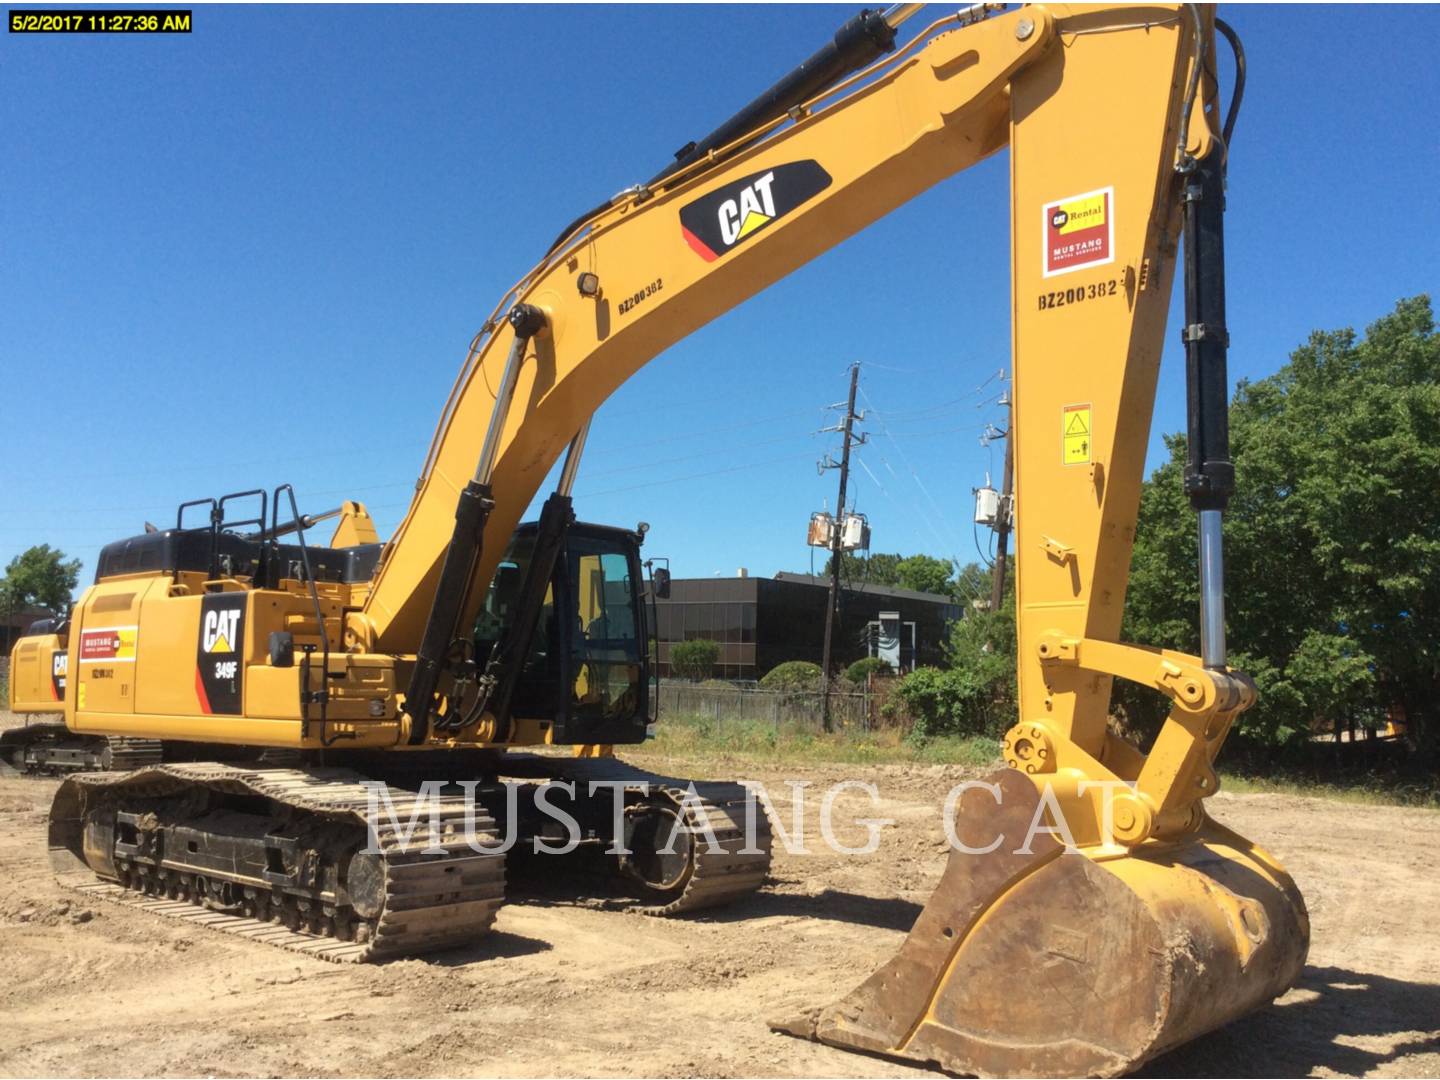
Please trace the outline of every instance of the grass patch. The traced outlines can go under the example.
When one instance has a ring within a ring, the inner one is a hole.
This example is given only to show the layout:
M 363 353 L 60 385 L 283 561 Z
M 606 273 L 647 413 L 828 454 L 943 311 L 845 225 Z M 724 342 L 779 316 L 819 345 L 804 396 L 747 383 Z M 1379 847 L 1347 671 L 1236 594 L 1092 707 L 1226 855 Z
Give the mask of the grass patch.
M 1334 781 L 1282 774 L 1271 776 L 1228 773 L 1221 769 L 1221 791 L 1239 794 L 1275 794 L 1329 799 L 1357 804 L 1435 808 L 1440 808 L 1440 789 L 1434 780 L 1401 780 L 1362 776 Z
M 705 716 L 665 714 L 656 727 L 656 737 L 640 746 L 626 749 L 627 756 L 650 754 L 698 759 L 741 758 L 761 763 L 924 764 L 959 764 L 974 767 L 996 766 L 1000 760 L 1000 746 L 994 739 L 979 737 L 966 738 L 946 737 L 919 742 L 908 740 L 899 730 L 887 729 L 867 732 L 856 729 L 825 733 L 802 727 L 750 719 L 717 719 Z
M 769 765 L 800 764 L 953 764 L 979 769 L 1001 766 L 999 742 L 989 737 L 939 737 L 924 741 L 911 740 L 896 728 L 871 731 L 847 729 L 828 734 L 803 726 L 756 720 L 666 713 L 656 727 L 656 737 L 643 744 L 624 748 L 625 758 L 649 755 L 707 761 L 726 759 Z M 1440 808 L 1440 787 L 1433 777 L 1400 777 L 1365 774 L 1320 778 L 1280 767 L 1265 776 L 1250 770 L 1222 773 L 1222 791 L 1241 794 L 1274 794 L 1331 799 L 1356 804 Z

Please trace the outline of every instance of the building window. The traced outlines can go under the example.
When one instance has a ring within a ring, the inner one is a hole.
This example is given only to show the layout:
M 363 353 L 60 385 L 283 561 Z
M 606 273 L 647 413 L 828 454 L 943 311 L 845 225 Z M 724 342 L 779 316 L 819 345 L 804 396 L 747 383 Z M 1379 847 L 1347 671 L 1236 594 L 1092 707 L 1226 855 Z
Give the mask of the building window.
M 724 642 L 729 643 L 739 643 L 741 639 L 741 612 L 744 605 L 737 603 L 725 603 L 724 608 Z

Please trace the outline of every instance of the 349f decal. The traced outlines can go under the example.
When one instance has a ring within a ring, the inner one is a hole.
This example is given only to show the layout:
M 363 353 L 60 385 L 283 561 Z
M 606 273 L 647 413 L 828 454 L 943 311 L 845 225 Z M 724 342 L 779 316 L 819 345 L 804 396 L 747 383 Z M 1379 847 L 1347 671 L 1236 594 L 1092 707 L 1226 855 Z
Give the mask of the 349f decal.
M 707 262 L 714 261 L 829 187 L 832 182 L 830 175 L 813 159 L 777 165 L 773 169 L 751 174 L 695 200 L 680 209 L 679 218 L 685 241 Z
M 222 593 L 205 595 L 202 602 L 199 638 L 197 652 L 196 693 L 202 711 L 207 714 L 239 715 L 242 711 L 243 646 L 246 594 Z

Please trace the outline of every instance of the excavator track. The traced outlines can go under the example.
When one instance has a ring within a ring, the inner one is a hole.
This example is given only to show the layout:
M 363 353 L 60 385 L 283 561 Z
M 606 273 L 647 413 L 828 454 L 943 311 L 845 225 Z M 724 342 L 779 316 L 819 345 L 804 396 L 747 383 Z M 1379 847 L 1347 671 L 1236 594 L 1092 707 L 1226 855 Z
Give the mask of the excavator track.
M 22 774 L 35 776 L 87 771 L 127 771 L 161 764 L 163 756 L 162 744 L 159 740 L 125 737 L 81 734 L 72 732 L 62 723 L 39 723 L 0 732 L 0 761 Z
M 496 837 L 495 819 L 460 796 L 438 798 L 434 828 L 428 803 L 410 787 L 382 783 L 353 770 L 277 768 L 207 762 L 71 775 L 57 794 L 51 816 L 50 855 L 60 882 L 86 895 L 341 963 L 386 960 L 472 944 L 490 929 L 505 896 L 504 855 L 475 852 L 466 841 L 466 814 L 474 812 L 473 836 L 482 844 Z M 642 895 L 628 910 L 656 916 L 676 916 L 735 902 L 764 885 L 771 865 L 772 827 L 761 801 L 739 783 L 689 781 L 648 772 L 611 758 L 577 759 L 516 755 L 505 759 L 506 778 L 571 782 L 587 793 L 591 782 L 621 785 L 627 820 L 661 820 L 660 839 L 673 834 L 675 853 L 664 863 L 645 863 L 642 853 L 621 860 L 621 873 Z M 267 853 L 302 838 L 311 869 L 267 886 L 249 875 L 198 865 L 204 858 L 187 839 L 217 819 L 225 826 L 230 804 L 252 806 L 250 819 L 266 821 Z M 376 897 L 368 906 L 350 894 L 361 833 L 374 836 L 381 855 L 362 877 L 377 884 Z M 370 813 L 377 784 L 388 793 L 393 812 Z M 261 820 L 252 812 L 257 799 L 270 809 Z
M 60 882 L 88 895 L 337 962 L 385 961 L 474 943 L 491 928 L 504 897 L 504 856 L 477 852 L 467 844 L 465 799 L 441 798 L 433 822 L 428 803 L 415 815 L 416 793 L 384 784 L 395 812 L 370 813 L 376 783 L 351 770 L 258 768 L 202 763 L 145 768 L 135 772 L 74 774 L 56 794 L 50 825 L 50 856 Z M 252 876 L 195 868 L 197 843 L 173 855 L 163 846 L 211 821 L 237 820 L 244 816 L 218 807 L 266 805 L 269 821 L 285 819 L 285 827 L 264 836 L 268 854 L 289 844 L 296 864 L 261 873 L 273 880 L 269 890 Z M 494 837 L 494 821 L 477 806 L 473 835 L 482 844 Z M 359 853 L 359 836 L 374 837 L 379 855 Z M 114 829 L 110 855 L 103 852 L 106 829 Z
M 687 780 L 655 774 L 610 757 L 561 759 L 528 755 L 512 755 L 505 760 L 505 774 L 520 777 L 542 777 L 589 786 L 589 782 L 622 783 L 627 801 L 636 800 L 626 809 L 658 805 L 677 816 L 680 836 L 689 838 L 688 865 L 662 888 L 647 890 L 651 897 L 632 906 L 630 910 L 657 916 L 674 916 L 731 903 L 759 889 L 767 880 L 772 858 L 772 827 L 762 801 L 740 783 Z M 753 821 L 753 835 L 747 835 L 747 820 Z

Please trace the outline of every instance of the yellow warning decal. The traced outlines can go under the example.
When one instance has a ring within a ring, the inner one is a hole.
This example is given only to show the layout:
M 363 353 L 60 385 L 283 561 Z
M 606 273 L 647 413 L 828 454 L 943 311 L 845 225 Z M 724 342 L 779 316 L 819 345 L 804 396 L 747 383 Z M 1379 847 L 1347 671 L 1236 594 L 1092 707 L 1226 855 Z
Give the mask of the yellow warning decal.
M 1091 463 L 1092 420 L 1090 404 L 1065 406 L 1062 411 L 1062 458 L 1064 465 Z

